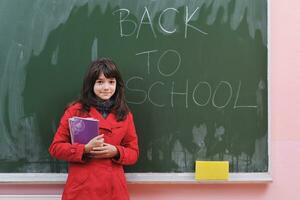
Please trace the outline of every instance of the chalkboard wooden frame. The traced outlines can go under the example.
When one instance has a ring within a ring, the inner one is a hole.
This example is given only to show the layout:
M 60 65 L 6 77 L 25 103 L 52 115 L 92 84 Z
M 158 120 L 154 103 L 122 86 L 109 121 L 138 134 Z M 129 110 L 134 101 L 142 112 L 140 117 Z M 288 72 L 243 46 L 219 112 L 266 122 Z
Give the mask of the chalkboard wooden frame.
M 186 184 L 209 183 L 267 183 L 272 181 L 271 174 L 267 173 L 230 173 L 228 180 L 224 181 L 196 181 L 194 178 L 194 173 L 126 173 L 127 182 L 130 184 L 175 184 L 173 183 L 182 184 Z M 39 173 L 30 173 L 26 174 L 22 173 L 18 173 L 8 174 L 4 173 L 0 175 L 0 184 L 10 184 L 14 183 L 21 184 L 64 184 L 68 174 Z

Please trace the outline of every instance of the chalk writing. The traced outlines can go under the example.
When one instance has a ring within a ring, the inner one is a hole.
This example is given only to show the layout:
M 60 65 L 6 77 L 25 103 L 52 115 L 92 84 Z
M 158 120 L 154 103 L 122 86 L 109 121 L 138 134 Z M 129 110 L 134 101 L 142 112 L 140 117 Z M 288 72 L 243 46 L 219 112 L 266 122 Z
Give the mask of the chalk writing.
M 185 96 L 185 107 L 188 108 L 188 80 L 186 80 L 185 89 L 187 89 L 183 92 L 175 92 L 174 89 L 175 83 L 173 80 L 172 85 L 172 86 L 170 94 L 171 94 L 171 107 L 174 107 L 174 95 L 181 95 Z
M 143 90 L 139 89 L 135 89 L 130 87 L 130 83 L 135 80 L 143 80 L 143 78 L 138 76 L 134 76 L 130 78 L 126 81 L 126 87 L 128 91 L 135 92 L 141 95 L 142 95 L 142 100 L 140 101 L 131 101 L 127 100 L 128 103 L 135 104 L 143 104 L 147 99 L 147 92 Z
M 197 106 L 206 106 L 209 102 L 211 97 L 212 89 L 209 83 L 205 81 L 200 81 L 195 87 L 193 91 L 192 97 L 194 102 Z M 201 86 L 199 85 L 203 85 L 207 86 L 209 93 L 208 97 L 205 103 L 199 103 L 199 101 L 197 100 L 195 96 L 196 94 L 197 89 Z
M 172 107 L 183 106 L 187 108 L 192 104 L 200 108 L 200 107 L 211 106 L 218 109 L 223 109 L 229 107 L 230 103 L 233 102 L 231 108 L 234 109 L 249 108 L 256 109 L 258 105 L 238 105 L 238 100 L 240 96 L 242 82 L 238 80 L 237 86 L 237 90 L 235 93 L 234 90 L 233 83 L 223 80 L 219 81 L 215 87 L 211 86 L 213 84 L 206 81 L 200 81 L 194 86 L 187 80 L 178 82 L 171 80 L 167 82 L 159 81 L 155 81 L 150 84 L 148 88 L 142 88 L 141 86 L 145 78 L 137 76 L 129 78 L 126 82 L 126 88 L 128 91 L 128 95 L 136 96 L 139 100 L 133 100 L 127 99 L 127 102 L 133 104 L 143 104 L 148 102 L 155 107 L 164 107 L 168 106 Z M 152 97 L 155 93 L 159 93 L 162 91 L 169 91 L 170 92 L 164 92 L 165 96 L 160 98 L 160 102 L 154 101 Z M 200 87 L 204 87 L 208 90 L 200 95 L 196 95 L 196 91 L 200 89 Z M 216 97 L 219 93 L 226 94 L 219 97 L 219 101 L 224 103 L 216 104 Z M 184 84 L 184 89 L 179 90 L 178 87 L 180 84 L 181 88 Z M 190 97 L 193 101 L 188 101 Z M 180 98 L 185 100 L 183 101 L 178 99 Z M 203 102 L 199 100 L 204 98 Z M 168 103 L 165 99 L 169 99 Z
M 220 81 L 215 90 L 214 91 L 212 98 L 212 103 L 214 107 L 219 108 L 223 108 L 227 106 L 230 101 L 232 97 L 232 87 L 230 83 L 226 81 Z M 221 106 L 220 105 L 216 105 L 215 100 L 216 95 L 221 85 L 224 85 L 228 87 L 229 91 L 229 97 L 227 99 L 225 104 Z
M 113 16 L 119 13 L 119 27 L 120 37 L 129 37 L 135 35 L 137 40 L 140 36 L 141 28 L 145 26 L 146 27 L 151 30 L 151 34 L 152 34 L 154 38 L 157 38 L 157 30 L 154 29 L 154 23 L 157 23 L 159 28 L 158 32 L 159 31 L 164 34 L 169 35 L 179 32 L 175 26 L 173 29 L 167 29 L 163 24 L 162 20 L 169 14 L 174 14 L 174 12 L 179 15 L 181 13 L 177 9 L 172 7 L 164 9 L 159 15 L 158 19 L 159 20 L 155 22 L 153 17 L 149 11 L 147 7 L 144 7 L 143 13 L 141 17 L 137 22 L 130 18 L 131 14 L 129 9 L 125 8 L 121 8 L 116 10 L 112 12 Z M 190 15 L 189 7 L 185 5 L 184 22 L 184 37 L 187 39 L 189 30 L 194 30 L 198 32 L 202 35 L 207 35 L 208 33 L 196 26 L 191 24 L 193 17 L 199 9 L 197 6 Z M 128 32 L 124 32 L 125 26 Z
M 151 99 L 151 94 L 153 87 L 159 84 L 161 85 L 165 85 L 164 83 L 160 81 L 158 81 L 154 82 L 154 83 L 150 85 L 148 92 L 148 99 L 151 104 L 158 107 L 163 107 L 166 105 L 164 104 L 159 104 L 155 102 Z
M 147 54 L 147 71 L 149 75 L 150 73 L 150 53 L 153 53 L 159 51 L 157 50 L 149 50 L 151 51 L 146 51 L 138 53 L 135 55 L 140 55 Z
M 159 58 L 157 64 L 157 69 L 158 71 L 162 76 L 169 77 L 173 75 L 178 71 L 181 64 L 181 57 L 179 52 L 173 49 L 169 49 L 165 51 L 164 51 L 160 57 Z M 163 59 L 168 59 L 175 60 L 173 59 L 174 55 L 176 60 L 177 59 L 178 60 L 174 70 L 170 72 L 164 72 L 161 68 L 161 63 Z M 159 51 L 157 50 L 149 50 L 147 51 L 140 52 L 135 54 L 138 55 L 142 55 L 146 54 L 147 56 L 147 73 L 150 74 L 150 54 L 151 54 Z M 167 56 L 170 55 L 172 56 Z M 173 58 L 170 58 L 171 57 Z
M 239 81 L 237 93 L 234 104 L 234 108 L 236 109 L 241 108 L 256 108 L 259 106 L 255 105 L 237 105 L 238 101 L 238 97 L 240 96 L 240 91 L 242 82 L 240 81 Z
M 168 34 L 170 34 L 175 33 L 177 29 L 175 28 L 172 30 L 167 30 L 163 25 L 162 21 L 164 14 L 168 11 L 174 11 L 178 13 L 180 12 L 176 9 L 174 8 L 168 8 L 164 10 L 163 10 L 159 17 L 159 22 L 158 20 L 159 26 L 161 29 L 163 31 Z
M 180 66 L 181 62 L 181 57 L 178 51 L 170 49 L 170 50 L 165 51 L 160 57 L 158 61 L 157 67 L 160 74 L 166 77 L 168 77 L 174 75 L 178 70 Z M 166 73 L 161 70 L 161 66 L 160 64 L 162 59 L 168 54 L 169 54 L 171 53 L 177 57 L 178 61 L 177 65 L 173 71 L 168 73 Z
M 167 82 L 161 81 L 155 81 L 151 83 L 148 88 L 144 88 L 140 87 L 145 83 L 144 77 L 140 76 L 132 76 L 127 80 L 125 85 L 129 95 L 135 96 L 138 100 L 127 99 L 127 102 L 133 104 L 143 104 L 148 102 L 155 107 L 164 107 L 169 106 L 173 108 L 179 105 L 188 108 L 191 103 L 199 107 L 211 106 L 217 109 L 223 109 L 228 107 L 233 100 L 232 110 L 233 109 L 251 108 L 255 109 L 259 106 L 255 105 L 259 102 L 254 105 L 240 105 L 239 99 L 241 91 L 242 81 L 238 81 L 236 92 L 234 90 L 233 84 L 226 80 L 220 80 L 215 87 L 210 83 L 204 80 L 199 80 L 194 86 L 190 84 L 188 79 L 183 82 L 171 79 Z M 157 70 L 162 77 L 172 78 L 172 77 L 180 68 L 182 58 L 178 50 L 170 49 L 163 51 L 158 59 L 156 66 Z M 147 72 L 145 75 L 151 77 L 151 69 L 150 62 L 152 54 L 161 52 L 157 49 L 153 49 L 135 53 L 136 56 L 140 56 L 144 55 L 145 57 Z M 167 72 L 166 69 L 163 70 L 161 65 L 162 59 L 172 59 L 166 56 L 169 55 L 173 55 L 173 57 L 177 58 L 177 65 Z M 158 103 L 153 97 L 161 92 L 166 90 L 169 91 L 164 94 L 169 96 L 167 96 L 160 98 Z M 184 84 L 184 89 L 179 90 L 179 85 L 181 88 Z M 178 99 L 184 98 L 184 103 Z M 168 103 L 165 99 L 169 99 Z M 190 103 L 189 99 L 193 99 Z
M 188 15 L 189 11 L 187 6 L 184 8 L 186 8 L 185 11 L 186 9 L 185 18 L 185 38 L 187 38 L 188 27 L 198 31 L 199 32 L 205 35 L 207 34 L 209 34 L 196 27 L 190 24 L 189 23 L 193 16 L 197 11 L 200 8 L 198 7 L 196 8 L 193 13 L 189 16 Z
M 140 21 L 137 32 L 136 37 L 137 38 L 139 37 L 139 33 L 141 28 L 141 25 L 145 24 L 148 25 L 146 24 L 150 25 L 150 27 L 154 37 L 156 38 L 157 37 L 153 27 L 152 21 L 148 10 L 147 7 L 144 7 L 145 9 Z M 148 21 L 144 21 L 145 15 L 148 19 Z
M 119 15 L 120 19 L 119 20 L 119 24 L 120 36 L 122 37 L 126 37 L 130 36 L 134 34 L 137 27 L 137 25 L 133 20 L 127 19 L 130 13 L 130 11 L 128 9 L 122 8 L 120 9 L 119 9 L 113 12 L 113 14 L 114 14 L 119 11 Z M 124 33 L 123 28 L 123 23 L 128 23 L 134 26 L 134 27 L 131 32 L 127 33 Z M 123 16 L 123 13 L 125 13 L 125 16 Z

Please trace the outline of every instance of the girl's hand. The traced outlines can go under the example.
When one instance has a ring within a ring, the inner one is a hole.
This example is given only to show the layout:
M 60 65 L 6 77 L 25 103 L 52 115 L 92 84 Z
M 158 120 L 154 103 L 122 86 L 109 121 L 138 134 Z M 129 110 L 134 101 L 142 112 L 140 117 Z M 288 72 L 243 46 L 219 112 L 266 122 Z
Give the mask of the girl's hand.
M 104 143 L 104 141 L 103 134 L 99 135 L 90 140 L 85 146 L 84 153 L 90 153 L 93 148 L 98 147 L 102 147 Z
M 93 147 L 91 151 L 90 152 L 90 156 L 93 158 L 111 158 L 116 157 L 119 153 L 116 147 L 113 145 L 107 143 L 103 143 L 103 146 L 99 147 Z

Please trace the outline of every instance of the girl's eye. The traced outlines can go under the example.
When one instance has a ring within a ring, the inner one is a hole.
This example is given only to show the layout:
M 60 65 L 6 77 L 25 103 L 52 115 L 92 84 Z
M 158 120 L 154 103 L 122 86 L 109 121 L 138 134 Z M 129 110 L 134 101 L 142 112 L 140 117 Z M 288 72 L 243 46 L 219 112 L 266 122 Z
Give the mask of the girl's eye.
M 115 82 L 116 81 L 112 80 L 111 79 L 110 84 L 114 84 Z
M 102 84 L 103 84 L 103 81 L 98 81 L 95 83 Z

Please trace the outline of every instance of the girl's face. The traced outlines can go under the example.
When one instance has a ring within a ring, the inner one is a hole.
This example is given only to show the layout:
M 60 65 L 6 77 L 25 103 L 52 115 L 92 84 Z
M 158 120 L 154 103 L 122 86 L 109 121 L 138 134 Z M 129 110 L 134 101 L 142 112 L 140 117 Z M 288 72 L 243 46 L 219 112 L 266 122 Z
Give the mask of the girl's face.
M 114 95 L 116 88 L 116 79 L 114 78 L 106 78 L 102 72 L 99 77 L 96 81 L 94 85 L 94 90 L 93 90 L 96 96 L 103 100 L 108 100 Z

